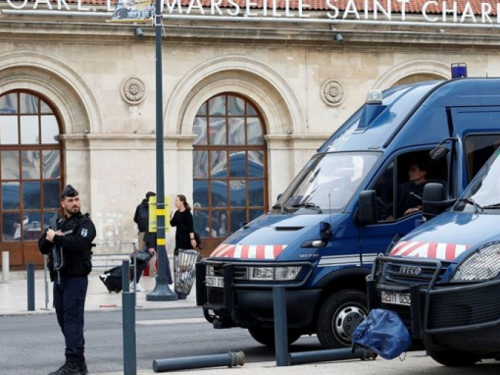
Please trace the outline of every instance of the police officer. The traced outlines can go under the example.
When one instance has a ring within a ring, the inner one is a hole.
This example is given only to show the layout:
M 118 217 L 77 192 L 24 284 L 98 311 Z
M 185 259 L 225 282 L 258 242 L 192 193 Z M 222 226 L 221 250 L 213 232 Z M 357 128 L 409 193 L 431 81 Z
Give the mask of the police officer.
M 408 173 L 408 179 L 409 181 L 399 186 L 398 191 L 397 218 L 401 217 L 421 210 L 422 204 L 423 189 L 427 182 L 427 171 L 428 169 L 426 163 L 422 161 L 411 163 Z
M 61 205 L 64 211 L 64 215 L 44 233 L 38 242 L 39 249 L 42 254 L 48 254 L 51 279 L 54 283 L 53 291 L 55 308 L 59 325 L 65 338 L 65 354 L 66 360 L 63 366 L 48 375 L 83 375 L 88 373 L 84 355 L 84 338 L 83 334 L 84 322 L 84 307 L 88 283 L 88 275 L 92 270 L 91 256 L 92 242 L 96 235 L 96 229 L 88 215 L 80 212 L 80 199 L 77 190 L 70 185 L 66 185 L 61 195 Z

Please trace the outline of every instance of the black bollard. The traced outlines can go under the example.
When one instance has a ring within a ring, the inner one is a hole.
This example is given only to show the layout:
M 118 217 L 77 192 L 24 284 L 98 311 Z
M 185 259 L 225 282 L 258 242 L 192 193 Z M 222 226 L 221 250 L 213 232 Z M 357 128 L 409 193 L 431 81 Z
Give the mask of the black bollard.
M 122 310 L 123 320 L 123 343 L 124 365 L 124 375 L 136 375 L 137 371 L 136 356 L 136 343 L 135 320 L 135 293 L 129 292 L 122 292 L 122 302 L 123 306 Z
M 356 349 L 353 353 L 352 348 L 341 348 L 339 349 L 330 349 L 314 351 L 304 352 L 300 352 L 290 353 L 290 364 L 292 365 L 316 362 L 327 361 L 343 360 L 350 359 L 356 359 L 358 358 L 364 360 L 368 359 L 373 358 L 372 353 L 363 349 Z
M 287 325 L 286 296 L 284 287 L 280 286 L 278 287 L 273 287 L 273 301 L 274 317 L 275 339 L 275 346 L 276 366 L 289 366 L 289 359 Z
M 27 310 L 30 311 L 35 311 L 35 272 L 34 263 L 28 263 L 27 266 Z
M 168 359 L 154 360 L 153 363 L 153 369 L 155 373 L 197 368 L 225 366 L 231 367 L 240 365 L 243 366 L 245 362 L 245 354 L 240 350 L 239 352 L 229 352 L 225 354 L 210 355 L 190 357 L 185 357 Z

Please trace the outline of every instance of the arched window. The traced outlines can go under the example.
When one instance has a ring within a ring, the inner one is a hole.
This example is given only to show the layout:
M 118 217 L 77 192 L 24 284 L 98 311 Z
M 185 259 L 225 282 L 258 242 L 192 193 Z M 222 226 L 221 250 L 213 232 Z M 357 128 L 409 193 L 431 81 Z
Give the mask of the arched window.
M 24 243 L 37 241 L 44 228 L 48 227 L 52 217 L 57 215 L 60 209 L 61 167 L 61 145 L 59 139 L 59 121 L 53 108 L 47 101 L 32 92 L 16 91 L 0 95 L 0 203 L 1 207 L 0 228 L 0 247 L 4 248 L 22 250 L 23 255 L 22 260 L 16 255 L 13 260 L 13 264 L 24 262 L 33 257 L 24 255 Z
M 199 108 L 194 124 L 194 131 L 197 135 L 194 145 L 193 166 L 194 183 L 193 206 L 195 229 L 203 238 L 216 240 L 208 243 L 213 247 L 248 222 L 263 214 L 267 209 L 267 167 L 266 147 L 264 137 L 264 125 L 261 116 L 253 104 L 247 100 L 234 94 L 225 93 L 212 97 Z

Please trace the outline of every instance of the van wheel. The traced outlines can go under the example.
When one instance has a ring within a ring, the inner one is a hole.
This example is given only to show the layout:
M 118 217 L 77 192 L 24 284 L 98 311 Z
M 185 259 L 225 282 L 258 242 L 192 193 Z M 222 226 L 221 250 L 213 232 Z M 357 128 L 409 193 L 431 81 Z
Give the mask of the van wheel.
M 248 328 L 249 333 L 255 340 L 261 344 L 274 349 L 275 347 L 275 336 L 274 329 L 258 328 Z M 300 338 L 301 334 L 295 331 L 288 331 L 287 335 L 288 341 L 288 345 L 292 344 Z
M 442 351 L 428 351 L 429 356 L 435 361 L 443 365 L 451 367 L 455 367 L 472 366 L 481 359 L 479 356 L 465 352 L 453 350 L 446 350 Z
M 316 330 L 319 340 L 323 347 L 328 348 L 333 348 L 348 347 L 352 346 L 351 340 L 351 336 L 356 327 L 366 318 L 368 311 L 366 294 L 358 290 L 350 289 L 352 290 L 342 290 L 328 297 L 321 306 L 318 315 Z

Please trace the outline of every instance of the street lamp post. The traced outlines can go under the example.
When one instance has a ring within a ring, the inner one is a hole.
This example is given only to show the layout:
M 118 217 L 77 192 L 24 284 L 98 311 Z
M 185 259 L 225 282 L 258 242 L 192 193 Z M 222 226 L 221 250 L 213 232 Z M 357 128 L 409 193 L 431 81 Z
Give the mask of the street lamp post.
M 154 20 L 155 24 L 156 48 L 156 179 L 157 201 L 157 244 L 158 272 L 155 289 L 150 293 L 146 295 L 146 300 L 151 301 L 164 301 L 177 300 L 178 296 L 169 287 L 166 275 L 167 256 L 166 252 L 165 227 L 165 203 L 164 180 L 164 175 L 163 118 L 162 113 L 163 109 L 162 88 L 162 20 L 160 0 L 156 0 L 155 7 L 155 16 Z

